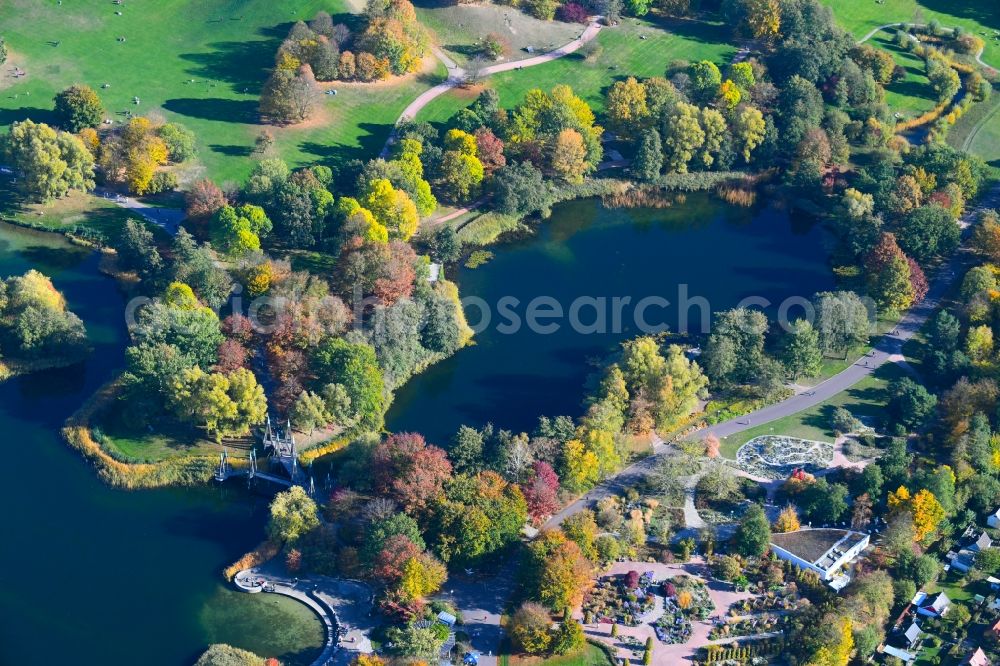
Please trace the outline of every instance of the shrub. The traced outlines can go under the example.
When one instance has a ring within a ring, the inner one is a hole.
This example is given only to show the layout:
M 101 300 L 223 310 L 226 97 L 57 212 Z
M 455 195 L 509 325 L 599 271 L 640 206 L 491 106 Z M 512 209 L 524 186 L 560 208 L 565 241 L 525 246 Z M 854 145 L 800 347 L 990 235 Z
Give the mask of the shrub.
M 564 22 L 586 24 L 589 20 L 587 10 L 581 5 L 574 2 L 569 2 L 559 7 L 556 14 L 558 19 Z

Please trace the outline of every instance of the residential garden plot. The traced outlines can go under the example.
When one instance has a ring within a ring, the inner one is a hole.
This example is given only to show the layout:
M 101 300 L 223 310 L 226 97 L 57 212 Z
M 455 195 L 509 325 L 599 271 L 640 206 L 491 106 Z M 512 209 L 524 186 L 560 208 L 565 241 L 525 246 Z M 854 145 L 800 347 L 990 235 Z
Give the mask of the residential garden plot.
M 834 447 L 832 443 L 777 435 L 766 435 L 757 437 L 743 445 L 737 452 L 737 465 L 744 471 L 756 477 L 775 479 L 786 478 L 793 470 L 801 468 L 809 472 L 828 467 L 833 463 Z
M 557 84 L 568 84 L 598 112 L 602 110 L 607 89 L 616 81 L 632 76 L 643 78 L 663 75 L 671 61 L 679 59 L 693 61 L 708 59 L 722 66 L 731 60 L 736 48 L 728 43 L 731 39 L 729 29 L 721 23 L 675 20 L 626 18 L 619 26 L 606 28 L 591 42 L 573 54 L 529 69 L 506 72 L 488 78 L 485 83 L 499 92 L 502 106 L 510 108 L 520 103 L 527 91 L 533 88 L 549 89 Z M 474 96 L 463 90 L 454 90 L 432 101 L 418 115 L 418 120 L 442 122 L 474 100 Z
M 478 55 L 478 47 L 483 37 L 490 33 L 498 34 L 510 47 L 501 61 L 517 60 L 529 57 L 528 48 L 538 53 L 554 49 L 578 37 L 584 29 L 584 25 L 554 21 L 544 21 L 532 17 L 522 11 L 510 6 L 495 4 L 452 4 L 417 2 L 417 18 L 432 31 L 440 48 L 462 65 Z
M 253 164 L 247 157 L 262 126 L 256 123 L 259 91 L 276 52 L 293 21 L 310 19 L 321 9 L 334 14 L 334 21 L 350 23 L 355 20 L 342 0 L 296 0 L 293 4 L 256 0 L 226 0 L 208 3 L 191 0 L 163 0 L 116 5 L 106 0 L 77 0 L 61 3 L 30 0 L 6 0 L 2 5 L 3 35 L 12 54 L 0 73 L 0 129 L 24 117 L 43 122 L 51 120 L 52 97 L 72 83 L 88 84 L 97 91 L 112 118 L 123 118 L 124 111 L 157 116 L 186 125 L 198 138 L 198 158 L 205 170 L 189 174 L 189 178 L 203 173 L 219 181 L 243 179 Z M 418 94 L 445 77 L 445 68 L 429 61 L 429 73 L 377 84 L 333 84 L 339 94 L 324 96 L 323 110 L 312 121 L 288 128 L 275 128 L 276 151 L 293 166 L 371 156 L 382 146 L 400 112 Z M 11 73 L 14 65 L 27 73 L 16 80 Z

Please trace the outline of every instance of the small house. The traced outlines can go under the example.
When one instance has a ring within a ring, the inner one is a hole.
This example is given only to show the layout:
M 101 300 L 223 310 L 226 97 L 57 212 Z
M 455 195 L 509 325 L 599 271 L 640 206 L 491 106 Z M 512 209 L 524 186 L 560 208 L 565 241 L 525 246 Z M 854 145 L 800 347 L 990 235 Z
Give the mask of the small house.
M 987 518 L 987 522 L 988 526 L 995 528 L 1000 528 L 1000 507 L 994 513 Z
M 982 649 L 983 648 L 977 648 L 963 663 L 972 666 L 990 666 L 991 662 Z
M 918 614 L 929 617 L 944 617 L 950 608 L 951 602 L 945 593 L 941 592 L 932 600 L 924 593 L 919 593 L 915 599 Z
M 906 641 L 906 644 L 908 648 L 912 649 L 918 642 L 922 633 L 920 627 L 914 620 L 904 633 L 903 635 Z
M 816 572 L 822 580 L 838 591 L 848 584 L 850 579 L 845 570 L 869 544 L 869 535 L 849 530 L 821 528 L 823 529 L 804 529 L 793 532 L 778 533 L 771 535 L 771 550 L 780 559 L 792 562 L 798 567 Z

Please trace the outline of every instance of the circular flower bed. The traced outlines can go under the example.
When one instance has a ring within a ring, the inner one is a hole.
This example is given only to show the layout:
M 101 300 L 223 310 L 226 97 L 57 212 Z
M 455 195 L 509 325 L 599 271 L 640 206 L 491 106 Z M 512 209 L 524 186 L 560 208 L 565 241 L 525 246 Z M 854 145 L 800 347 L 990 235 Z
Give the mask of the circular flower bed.
M 828 467 L 833 463 L 834 447 L 832 443 L 775 435 L 765 435 L 756 437 L 745 444 L 737 451 L 737 465 L 744 471 L 754 476 L 771 479 L 785 478 L 797 468 L 810 472 Z

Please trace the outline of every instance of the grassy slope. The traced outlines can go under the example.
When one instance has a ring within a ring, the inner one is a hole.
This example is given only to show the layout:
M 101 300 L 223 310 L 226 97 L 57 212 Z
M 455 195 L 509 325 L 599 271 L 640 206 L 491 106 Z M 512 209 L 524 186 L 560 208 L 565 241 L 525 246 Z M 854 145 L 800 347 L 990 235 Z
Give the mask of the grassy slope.
M 505 59 L 514 60 L 531 56 L 524 50 L 529 46 L 542 51 L 553 49 L 579 36 L 585 26 L 554 21 L 544 21 L 536 19 L 519 10 L 507 6 L 487 4 L 452 4 L 417 1 L 417 18 L 433 32 L 442 49 L 458 62 L 464 63 L 476 55 L 478 44 L 486 34 L 495 33 L 506 39 L 511 48 Z
M 519 103 L 527 90 L 537 87 L 547 90 L 558 83 L 567 83 L 597 111 L 603 108 L 604 93 L 613 82 L 631 75 L 639 77 L 662 76 L 669 62 L 676 59 L 698 60 L 708 59 L 720 64 L 728 63 L 736 49 L 728 43 L 728 32 L 722 25 L 687 21 L 650 21 L 628 18 L 618 27 L 604 29 L 594 41 L 579 52 L 546 64 L 519 71 L 506 72 L 489 78 L 488 85 L 498 90 L 504 106 L 511 107 Z M 453 91 L 434 100 L 419 114 L 418 119 L 434 122 L 443 121 L 472 101 L 472 97 L 461 91 Z
M 13 53 L 0 78 L 0 127 L 27 117 L 48 121 L 54 93 L 72 83 L 85 83 L 97 89 L 111 115 L 125 110 L 158 115 L 186 124 L 199 137 L 199 157 L 209 175 L 219 180 L 243 178 L 252 164 L 246 157 L 261 126 L 255 125 L 258 92 L 277 47 L 293 20 L 311 18 L 320 8 L 331 12 L 337 21 L 351 22 L 342 0 L 300 0 L 278 3 L 267 0 L 166 0 L 117 6 L 105 0 L 77 0 L 60 5 L 29 0 L 2 0 L 3 33 Z M 444 67 L 436 67 L 430 75 L 410 78 L 394 85 L 338 86 L 338 96 L 324 96 L 324 110 L 309 127 L 276 130 L 279 153 L 294 165 L 369 155 L 381 146 L 402 108 L 423 89 L 444 76 Z M 29 72 L 27 77 L 14 81 L 7 72 L 14 63 Z M 140 105 L 132 104 L 133 95 L 141 99 Z
M 916 117 L 936 106 L 936 97 L 927 77 L 923 60 L 893 44 L 890 33 L 884 31 L 875 36 L 869 43 L 885 50 L 891 54 L 898 65 L 904 68 L 906 75 L 904 79 L 891 83 L 886 90 L 886 101 L 892 111 L 902 114 L 905 118 Z
M 874 374 L 866 378 L 851 388 L 812 408 L 790 416 L 752 428 L 722 440 L 721 452 L 725 457 L 734 459 L 740 446 L 758 436 L 773 434 L 823 441 L 833 441 L 835 435 L 830 428 L 831 414 L 836 407 L 845 407 L 855 416 L 864 420 L 868 417 L 877 417 L 883 409 L 886 400 L 885 391 L 888 381 L 902 374 L 902 370 L 893 363 L 882 367 Z

